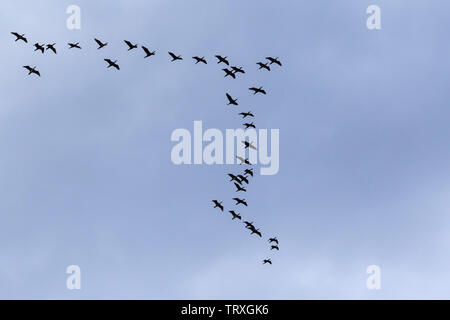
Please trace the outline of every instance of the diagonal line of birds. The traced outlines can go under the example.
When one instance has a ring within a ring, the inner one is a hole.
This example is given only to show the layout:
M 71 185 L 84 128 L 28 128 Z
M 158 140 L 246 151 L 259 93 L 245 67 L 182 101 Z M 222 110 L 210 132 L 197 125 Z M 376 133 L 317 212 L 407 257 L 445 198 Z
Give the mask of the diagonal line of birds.
M 237 174 L 228 173 L 229 181 L 233 183 L 236 188 L 236 192 L 247 192 L 247 187 L 250 177 L 254 176 L 253 168 L 246 168 L 242 173 Z M 225 73 L 224 77 L 237 78 L 238 74 L 244 74 L 246 73 L 242 66 L 231 66 L 227 56 L 215 55 L 217 63 L 227 66 L 222 69 Z M 264 69 L 270 72 L 274 65 L 283 66 L 278 57 L 266 57 L 267 62 L 257 62 L 258 70 Z M 56 43 L 48 44 L 41 44 L 37 43 L 33 44 L 35 53 L 37 51 L 43 54 L 49 50 L 57 55 Z M 254 221 L 243 221 L 245 228 L 250 231 L 250 235 L 254 234 L 262 238 L 262 232 L 254 225 Z M 271 250 L 279 251 L 279 240 L 275 237 L 269 237 L 268 242 Z M 107 64 L 106 68 L 114 68 L 119 71 L 120 67 L 117 61 L 106 57 L 104 60 Z M 26 65 L 22 67 L 28 71 L 28 75 L 34 74 L 40 77 L 41 75 L 36 66 Z M 268 93 L 262 87 L 250 87 L 249 89 L 254 95 L 259 94 L 265 95 Z M 141 48 L 145 54 L 144 58 L 149 58 L 156 55 L 156 50 L 152 51 L 141 44 Z M 228 101 L 227 105 L 235 106 L 239 105 L 237 98 L 233 98 L 229 93 L 225 93 Z M 28 39 L 22 34 L 15 32 L 10 33 L 16 37 L 15 42 L 21 41 L 28 44 Z M 249 207 L 245 198 L 234 197 L 235 205 Z M 183 57 L 168 50 L 171 62 L 182 61 Z M 139 48 L 138 44 L 134 44 L 128 40 L 124 40 L 128 52 Z M 192 58 L 196 64 L 208 64 L 206 57 L 193 56 Z M 242 215 L 234 210 L 228 210 L 233 220 L 242 220 Z M 67 49 L 81 50 L 82 48 L 79 42 L 73 43 L 68 42 Z M 99 50 L 107 46 L 109 42 L 103 42 L 97 38 L 93 38 Z M 214 208 L 218 208 L 222 213 L 224 210 L 223 201 L 213 200 Z M 244 164 L 248 166 L 252 166 L 249 159 L 237 156 L 240 165 Z M 251 111 L 238 113 L 243 119 L 255 117 Z M 252 142 L 242 141 L 246 149 L 258 150 Z M 254 122 L 247 122 L 242 125 L 247 129 L 251 128 L 256 129 Z M 262 264 L 272 264 L 271 259 L 267 258 L 262 260 Z

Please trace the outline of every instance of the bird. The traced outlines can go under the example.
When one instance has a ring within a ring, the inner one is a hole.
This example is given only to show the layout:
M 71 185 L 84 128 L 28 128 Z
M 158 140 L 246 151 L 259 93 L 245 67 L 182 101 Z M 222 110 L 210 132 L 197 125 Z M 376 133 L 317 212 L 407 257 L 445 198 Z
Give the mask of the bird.
M 240 220 L 242 219 L 241 215 L 238 213 L 237 213 L 233 210 L 229 210 L 229 214 L 230 212 L 233 217 L 232 220 L 236 219 L 236 218 Z
M 81 49 L 80 45 L 79 47 L 79 42 L 75 43 L 76 44 L 72 43 L 68 43 L 69 47 L 69 49 L 76 48 Z
M 244 163 L 250 165 L 251 165 L 251 164 L 248 159 L 243 158 L 239 156 L 235 157 L 240 161 L 240 165 L 242 165 Z
M 224 57 L 223 57 L 219 55 L 215 55 L 215 56 L 218 60 L 218 64 L 223 63 L 229 66 L 229 61 L 228 61 L 226 56 Z
M 206 62 L 205 57 L 201 57 L 201 58 L 197 56 L 193 56 L 195 57 L 191 57 L 196 60 L 195 64 L 199 64 L 197 63 L 201 62 L 205 64 L 207 64 L 207 60 Z
M 253 122 L 249 123 L 245 123 L 243 124 L 246 128 L 247 129 L 251 127 L 255 129 L 256 129 L 255 124 L 254 126 Z
M 218 200 L 213 200 L 211 201 L 215 204 L 214 208 L 218 207 L 221 211 L 224 211 L 224 207 L 222 205 L 223 200 L 222 202 L 218 202 Z
M 32 68 L 29 66 L 27 65 L 22 67 L 26 69 L 29 71 L 28 75 L 32 74 L 33 73 L 39 76 L 40 78 L 40 72 L 36 70 L 36 66 Z
M 118 70 L 120 70 L 120 68 L 118 64 L 117 65 L 117 60 L 113 61 L 109 59 L 103 59 L 109 64 L 107 68 L 113 67 L 117 69 Z
M 230 94 L 226 93 L 226 97 L 228 98 L 229 103 L 226 105 L 234 105 L 238 106 L 238 102 L 237 104 L 238 99 L 237 98 L 235 99 L 232 98 Z
M 272 65 L 274 63 L 280 65 L 278 66 L 282 66 L 281 62 L 278 59 L 278 57 L 275 58 L 271 57 L 266 57 L 266 59 L 270 61 L 270 65 Z
M 169 54 L 172 58 L 171 62 L 172 60 L 172 62 L 178 60 L 182 60 L 184 59 L 180 56 L 182 55 L 177 56 L 173 53 L 172 52 L 168 52 Z
M 252 230 L 251 231 L 251 235 L 254 234 L 259 235 L 257 236 L 262 237 L 262 235 L 260 231 L 254 227 L 249 227 L 248 229 Z
M 240 179 L 242 185 L 242 182 L 245 182 L 246 184 L 250 184 L 249 183 L 248 179 L 244 176 L 242 175 L 238 175 L 239 180 Z
M 223 68 L 225 69 L 221 69 L 226 73 L 224 77 L 230 76 L 234 79 L 236 79 L 236 77 L 235 73 L 234 73 L 230 70 L 227 68 Z
M 278 246 L 279 243 L 277 238 L 275 237 L 271 237 L 273 238 L 269 238 L 268 242 L 270 243 L 275 242 Z
M 237 189 L 236 192 L 241 191 L 246 192 L 246 189 L 245 188 L 240 186 L 239 184 L 235 182 L 234 185 L 235 185 Z
M 42 45 L 38 44 L 40 43 L 36 43 L 34 44 L 35 50 L 33 51 L 41 50 L 42 53 L 44 53 L 44 44 Z
M 242 223 L 246 224 L 246 228 L 248 229 L 252 229 L 255 228 L 253 224 L 253 220 L 252 222 L 245 221 Z
M 256 150 L 258 149 L 252 144 L 252 142 L 245 141 L 241 141 L 243 144 L 244 142 L 245 148 L 246 150 L 246 148 L 250 148 Z
M 266 264 L 267 263 L 272 265 L 272 263 L 270 259 L 264 259 L 263 262 L 263 264 Z
M 238 114 L 243 116 L 243 119 L 247 117 L 247 116 L 250 117 L 254 117 L 254 116 L 251 111 L 247 112 L 242 112 Z
M 133 49 L 137 49 L 138 48 L 138 44 L 133 45 L 130 41 L 126 40 L 123 41 L 127 44 L 128 48 L 129 47 L 127 51 L 129 51 Z
M 270 250 L 273 250 L 274 249 L 279 251 L 279 247 L 276 245 L 272 245 Z
M 103 43 L 99 40 L 95 38 L 94 39 L 96 43 L 97 43 L 99 47 L 96 49 L 100 49 L 108 45 L 107 41 L 106 43 Z
M 231 179 L 228 181 L 235 181 L 239 183 L 241 183 L 241 181 L 236 175 L 229 173 L 228 175 Z
M 259 69 L 262 69 L 263 68 L 269 71 L 270 71 L 270 68 L 267 63 L 265 64 L 261 62 L 258 62 L 257 65 L 259 65 Z
M 262 89 L 264 88 L 262 87 L 258 88 L 254 87 L 250 87 L 252 88 L 249 88 L 249 90 L 254 92 L 254 95 L 258 93 L 266 94 L 266 91 Z
M 242 199 L 238 198 L 234 198 L 232 199 L 236 201 L 236 204 L 234 205 L 242 204 L 246 206 L 248 206 L 247 201 L 246 203 L 245 198 Z
M 52 50 L 55 54 L 57 54 L 56 50 L 54 46 L 55 46 L 55 43 L 51 44 L 47 44 L 46 46 L 46 50 L 50 50 L 48 49 Z
M 247 175 L 251 175 L 253 178 L 253 169 L 245 169 L 244 174 Z
M 25 42 L 26 44 L 27 42 L 27 37 L 26 39 L 25 34 L 23 34 L 21 35 L 16 32 L 11 32 L 11 35 L 12 33 L 15 37 L 16 36 L 15 42 L 19 40 L 21 40 Z
M 147 55 L 143 58 L 151 57 L 149 56 L 155 55 L 156 51 L 151 52 L 147 47 L 143 46 L 140 47 L 143 49 L 146 54 Z
M 243 67 L 239 67 L 233 66 L 230 68 L 236 73 L 241 73 L 245 74 L 245 71 L 241 68 Z

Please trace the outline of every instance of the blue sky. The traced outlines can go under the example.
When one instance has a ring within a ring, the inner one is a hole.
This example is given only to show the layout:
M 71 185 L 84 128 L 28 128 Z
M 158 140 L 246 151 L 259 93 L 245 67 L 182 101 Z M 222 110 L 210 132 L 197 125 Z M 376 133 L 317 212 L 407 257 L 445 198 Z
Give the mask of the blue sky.
M 449 112 L 448 14 L 450 5 L 442 1 L 268 1 L 161 1 L 60 1 L 4 3 L 0 19 L 2 51 L 0 134 L 0 299 L 65 299 L 356 299 L 449 298 L 450 269 L 449 202 L 450 183 Z M 231 207 L 235 188 L 227 182 L 226 173 L 239 169 L 232 166 L 175 166 L 170 159 L 172 130 L 193 127 L 193 120 L 202 120 L 204 128 L 240 128 L 240 117 L 226 106 L 225 93 L 231 91 L 242 100 L 242 111 L 253 110 L 258 128 L 280 129 L 280 172 L 273 176 L 256 176 L 250 184 L 247 197 L 249 205 L 241 215 L 255 221 L 265 235 L 278 235 L 281 252 L 269 253 L 266 241 L 249 235 L 242 225 L 212 209 L 211 199 L 223 199 L 226 207 Z M 233 64 L 242 65 L 249 72 L 235 81 L 225 77 L 212 58 L 216 54 L 228 55 Z M 57 43 L 58 55 L 37 53 L 28 45 L 14 41 L 11 31 L 25 33 L 31 42 Z M 370 32 L 366 27 L 366 8 L 373 3 L 381 6 L 382 30 Z M 81 266 L 82 290 L 67 290 L 65 268 L 73 264 Z M 366 288 L 366 267 L 375 264 L 381 266 L 382 289 L 373 291 Z M 81 6 L 81 30 L 66 29 L 66 7 L 72 4 Z M 284 65 L 269 72 L 258 71 L 255 63 L 268 55 L 279 56 Z M 158 51 L 155 57 L 144 60 L 142 51 L 127 52 L 123 38 Z M 253 97 L 246 88 L 262 84 L 270 94 Z M 43 77 L 28 77 L 22 65 L 36 65 Z M 120 73 L 106 68 L 105 58 L 119 59 Z M 185 60 L 177 64 L 169 62 L 168 50 L 184 55 Z M 82 51 L 67 50 L 64 43 L 81 41 Z M 207 56 L 208 66 L 194 64 L 190 56 Z M 107 48 L 97 51 L 93 37 L 110 42 Z M 273 266 L 261 266 L 261 259 L 272 256 Z

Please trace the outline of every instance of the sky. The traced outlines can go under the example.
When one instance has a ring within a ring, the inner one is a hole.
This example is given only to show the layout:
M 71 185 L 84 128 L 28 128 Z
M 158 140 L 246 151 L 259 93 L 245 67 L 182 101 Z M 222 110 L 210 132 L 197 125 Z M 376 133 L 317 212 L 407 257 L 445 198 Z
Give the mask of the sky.
M 387 1 L 383 0 L 247 1 L 162 1 L 25 1 L 4 3 L 0 16 L 1 42 L 0 109 L 0 299 L 448 299 L 450 279 L 450 206 L 449 89 L 449 4 L 442 1 Z M 203 128 L 240 128 L 242 123 L 237 111 L 226 105 L 225 92 L 231 92 L 240 99 L 239 111 L 254 111 L 257 128 L 280 129 L 280 167 L 277 175 L 255 175 L 247 189 L 248 208 L 238 210 L 262 229 L 263 240 L 249 233 L 241 222 L 232 221 L 230 215 L 212 208 L 212 199 L 223 200 L 227 210 L 235 208 L 231 198 L 237 194 L 225 174 L 243 169 L 236 165 L 173 165 L 170 156 L 174 143 L 170 139 L 173 130 L 184 127 L 192 132 L 195 119 L 203 122 Z M 248 72 L 234 80 L 224 76 L 213 55 L 222 54 Z M 381 30 L 366 29 L 366 8 L 374 3 L 381 8 Z M 69 30 L 66 25 L 68 5 L 78 5 L 81 10 L 81 30 Z M 81 270 L 81 290 L 68 290 L 66 268 L 77 264 Z M 376 264 L 381 270 L 381 289 L 368 290 L 366 268 Z M 124 38 L 157 51 L 155 56 L 144 60 L 142 49 L 127 52 Z M 256 63 L 268 56 L 278 56 L 284 66 L 259 71 Z M 57 54 L 32 52 L 34 43 L 56 43 Z M 268 236 L 278 236 L 280 252 L 269 252 Z M 252 96 L 247 89 L 251 86 L 264 86 L 269 94 Z M 26 34 L 30 43 L 14 42 L 11 30 Z M 103 58 L 117 59 L 121 70 L 107 69 Z M 42 77 L 28 76 L 22 65 L 36 66 Z M 182 55 L 185 60 L 171 64 L 167 50 Z M 205 56 L 209 65 L 195 65 L 190 56 Z M 67 49 L 66 43 L 79 41 L 83 50 Z M 97 51 L 94 36 L 110 44 Z M 272 258 L 273 265 L 261 265 L 264 258 Z

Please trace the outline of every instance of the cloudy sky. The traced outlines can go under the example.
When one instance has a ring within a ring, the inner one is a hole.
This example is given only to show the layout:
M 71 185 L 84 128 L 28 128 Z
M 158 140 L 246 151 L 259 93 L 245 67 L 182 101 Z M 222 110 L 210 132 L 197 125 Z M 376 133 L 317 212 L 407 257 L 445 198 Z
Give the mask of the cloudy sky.
M 326 0 L 304 1 L 207 1 L 193 0 L 155 1 L 26 1 L 2 3 L 0 24 L 2 41 L 0 84 L 0 298 L 59 299 L 369 299 L 449 298 L 450 271 L 450 171 L 449 46 L 448 38 L 450 5 L 442 1 Z M 233 208 L 234 186 L 227 182 L 226 173 L 241 171 L 241 166 L 174 165 L 170 159 L 172 131 L 180 127 L 193 131 L 193 120 L 202 120 L 204 128 L 240 128 L 242 123 L 237 111 L 226 105 L 225 92 L 232 92 L 240 101 L 239 111 L 254 111 L 257 128 L 280 129 L 280 171 L 274 176 L 255 175 L 247 190 L 248 207 L 240 211 L 244 219 L 254 220 L 264 234 L 263 240 L 249 234 L 242 224 L 212 208 L 211 199 L 222 199 L 227 209 Z M 215 53 L 228 56 L 232 64 L 243 66 L 248 72 L 235 80 L 225 77 L 214 59 Z M 366 8 L 373 3 L 381 7 L 382 30 L 371 31 L 366 28 Z M 68 30 L 66 8 L 73 3 L 81 8 L 81 30 Z M 81 267 L 81 290 L 68 290 L 66 269 L 70 264 Z M 367 290 L 367 266 L 378 265 L 381 269 L 381 290 Z M 269 72 L 257 70 L 256 62 L 269 55 L 279 56 L 284 65 Z M 142 50 L 126 51 L 124 38 L 158 51 L 156 56 L 144 60 Z M 32 52 L 34 43 L 56 43 L 58 54 Z M 267 237 L 276 235 L 280 240 L 280 252 L 268 251 Z M 268 96 L 252 96 L 246 88 L 254 85 L 266 87 Z M 104 58 L 117 59 L 122 70 L 106 69 Z M 11 30 L 26 34 L 30 43 L 14 42 Z M 22 65 L 36 66 L 42 77 L 28 76 Z M 168 50 L 184 55 L 183 62 L 170 63 Z M 190 56 L 206 56 L 209 65 L 195 65 Z M 107 47 L 97 51 L 94 36 L 110 43 Z M 83 50 L 68 50 L 65 43 L 80 41 Z M 271 257 L 274 265 L 262 265 L 261 259 Z

